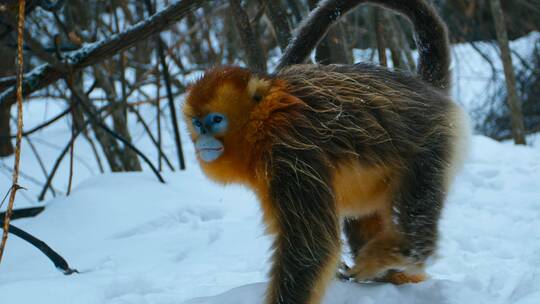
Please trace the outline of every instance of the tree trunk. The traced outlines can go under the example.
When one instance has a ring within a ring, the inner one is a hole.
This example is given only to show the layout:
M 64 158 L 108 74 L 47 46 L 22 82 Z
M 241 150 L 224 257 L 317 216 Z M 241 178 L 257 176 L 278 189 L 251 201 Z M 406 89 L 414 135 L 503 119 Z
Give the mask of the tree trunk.
M 246 56 L 247 65 L 252 68 L 262 71 L 266 71 L 266 61 L 263 50 L 258 39 L 255 36 L 250 21 L 249 17 L 246 12 L 242 7 L 239 0 L 229 0 L 230 6 L 240 38 L 242 42 Z
M 271 22 L 279 45 L 281 50 L 284 51 L 288 44 L 291 36 L 291 32 L 288 21 L 286 12 L 282 5 L 281 1 L 277 0 L 271 0 L 266 2 L 266 11 Z
M 386 47 L 384 39 L 384 25 L 382 24 L 381 15 L 381 8 L 375 6 L 374 11 L 374 24 L 375 30 L 378 55 L 380 65 L 386 67 L 388 66 L 386 54 Z
M 11 141 L 10 136 L 10 106 L 0 106 L 0 157 L 4 157 L 12 155 L 14 152 L 14 148 Z
M 0 157 L 11 156 L 14 152 L 14 148 L 10 138 L 11 133 L 10 122 L 10 116 L 11 103 L 7 103 L 5 104 L 0 104 Z M 0 45 L 0 58 L 10 58 L 10 60 L 0 60 L 0 77 L 9 77 L 15 75 L 15 60 L 11 59 L 17 55 L 14 49 Z M 1 88 L 3 90 L 15 85 L 15 77 L 13 77 L 13 82 L 10 81 L 6 86 Z M 1 41 L 1 44 L 6 43 L 7 38 Z M 0 30 L 4 29 L 0 24 Z
M 393 66 L 394 69 L 402 69 L 406 68 L 404 64 L 401 52 L 400 44 L 397 38 L 397 34 L 394 27 L 392 25 L 392 18 L 396 18 L 390 15 L 387 11 L 381 11 L 381 17 L 382 23 L 386 25 L 385 36 L 385 40 L 387 43 L 390 50 Z
M 510 51 L 506 27 L 504 21 L 504 17 L 501 5 L 500 0 L 490 0 L 491 8 L 496 30 L 497 38 L 501 53 L 501 59 L 503 64 L 506 82 L 508 104 L 511 112 L 511 118 L 512 132 L 515 144 L 519 144 L 526 145 L 525 133 L 521 105 L 517 95 L 515 75 Z
M 118 99 L 115 89 L 111 84 L 112 83 L 102 71 L 97 68 L 94 68 L 94 75 L 100 87 L 105 91 L 109 104 L 114 105 L 112 110 L 112 119 L 115 132 L 117 133 L 130 143 L 132 142 L 123 108 L 127 106 L 126 102 Z M 122 165 L 124 171 L 141 171 L 142 169 L 137 154 L 133 151 L 126 147 L 120 147 L 114 138 L 112 138 L 107 134 L 100 130 L 98 126 L 93 126 L 100 144 L 111 147 L 116 151 L 114 156 L 112 155 L 106 156 L 110 160 L 117 158 Z M 111 169 L 115 170 L 115 165 L 111 164 Z M 98 134 L 100 132 L 103 134 Z M 106 150 L 104 146 L 104 151 Z
M 142 41 L 136 44 L 133 51 L 133 57 L 137 63 L 134 68 L 135 70 L 135 77 L 137 83 L 142 80 L 146 72 L 145 67 L 151 64 L 151 56 L 149 56 L 152 52 L 155 46 L 152 40 Z M 147 17 L 145 15 L 146 11 L 144 7 L 144 3 L 141 1 L 137 1 L 133 3 L 136 7 L 136 12 L 138 20 L 143 20 Z

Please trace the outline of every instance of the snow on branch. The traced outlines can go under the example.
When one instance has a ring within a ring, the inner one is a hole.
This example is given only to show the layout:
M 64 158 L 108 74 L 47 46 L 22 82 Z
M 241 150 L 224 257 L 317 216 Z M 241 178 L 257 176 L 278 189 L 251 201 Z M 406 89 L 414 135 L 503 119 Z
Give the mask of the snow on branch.
M 67 54 L 65 58 L 67 65 L 67 70 L 75 71 L 92 65 L 111 57 L 125 49 L 132 47 L 135 43 L 148 38 L 154 34 L 161 32 L 165 30 L 188 14 L 202 5 L 206 0 L 182 0 L 172 4 L 166 8 L 150 17 L 146 20 L 140 22 L 130 27 L 123 32 L 84 46 L 80 49 Z M 44 64 L 35 68 L 24 75 L 23 92 L 25 96 L 33 92 L 44 88 L 66 76 L 66 73 L 55 68 L 49 64 Z M 15 87 L 11 87 L 0 94 L 0 106 L 11 106 L 15 101 Z

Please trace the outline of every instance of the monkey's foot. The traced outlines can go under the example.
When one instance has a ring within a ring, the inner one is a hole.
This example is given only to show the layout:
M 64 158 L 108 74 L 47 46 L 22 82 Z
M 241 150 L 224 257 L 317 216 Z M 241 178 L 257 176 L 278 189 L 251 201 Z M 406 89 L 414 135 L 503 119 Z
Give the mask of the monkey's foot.
M 348 274 L 348 273 L 350 270 L 350 268 L 345 262 L 341 261 L 337 269 L 336 274 L 336 278 L 341 281 L 349 281 L 352 279 Z
M 377 281 L 382 282 L 386 282 L 391 283 L 396 285 L 400 285 L 410 283 L 419 283 L 426 280 L 427 278 L 426 274 L 422 273 L 408 273 L 394 270 L 390 270 L 381 278 L 377 279 Z
M 424 275 L 412 275 L 417 273 L 419 274 L 423 273 L 423 263 L 402 254 L 403 250 L 401 249 L 403 245 L 402 239 L 397 235 L 393 233 L 380 233 L 357 252 L 355 259 L 355 265 L 346 273 L 351 277 L 358 281 L 375 281 L 390 282 L 396 284 L 402 284 L 412 282 L 418 282 L 424 280 Z
M 359 282 L 380 282 L 389 283 L 397 285 L 412 283 L 419 283 L 426 280 L 427 276 L 423 273 L 410 273 L 402 271 L 392 270 L 367 271 L 355 270 L 353 269 L 343 276 L 350 280 L 352 279 Z

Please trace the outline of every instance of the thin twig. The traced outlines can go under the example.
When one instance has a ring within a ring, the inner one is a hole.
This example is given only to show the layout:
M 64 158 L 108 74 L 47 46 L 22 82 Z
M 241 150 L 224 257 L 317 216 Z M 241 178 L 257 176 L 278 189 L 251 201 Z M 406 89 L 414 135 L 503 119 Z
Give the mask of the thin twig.
M 30 138 L 31 137 L 25 137 L 25 139 L 29 145 L 37 160 L 41 170 L 45 177 L 46 179 L 47 177 L 47 171 L 44 164 L 42 159 L 35 146 Z M 53 187 L 49 187 L 50 190 L 54 198 L 56 195 L 56 193 Z
M 76 126 L 75 128 L 75 112 L 74 114 L 75 109 L 73 107 L 72 109 L 72 115 L 71 132 L 71 136 L 72 138 L 70 146 L 70 155 L 69 172 L 68 185 L 67 189 L 66 196 L 69 196 L 71 193 L 73 177 L 74 167 L 74 154 L 75 138 L 74 138 Z
M 167 64 L 166 60 L 164 43 L 159 35 L 156 35 L 156 40 L 158 48 L 157 50 L 162 69 L 168 101 L 170 111 L 172 127 L 174 132 L 175 143 L 176 145 L 179 164 L 181 170 L 185 170 L 186 167 L 180 135 L 178 123 L 172 90 L 171 81 L 168 64 Z M 155 9 L 153 5 L 150 0 L 146 0 L 145 3 L 150 14 L 153 15 L 155 14 Z
M 18 23 L 18 33 L 17 72 L 17 107 L 18 111 L 17 118 L 17 135 L 15 151 L 14 170 L 12 180 L 12 189 L 4 220 L 3 221 L 3 234 L 0 246 L 0 263 L 2 258 L 10 229 L 10 220 L 17 191 L 21 188 L 18 184 L 19 170 L 23 124 L 23 108 L 22 106 L 23 102 L 22 79 L 24 71 L 23 70 L 23 39 L 25 16 L 25 0 L 19 0 Z
M 43 188 L 38 198 L 38 201 L 43 201 L 44 198 L 47 190 L 51 185 L 53 179 L 59 166 L 61 163 L 65 155 L 66 155 L 70 148 L 72 143 L 80 133 L 89 123 L 89 121 L 87 121 L 80 129 L 76 130 L 75 134 L 72 137 L 69 142 L 62 151 L 58 158 L 56 160 Z
M 139 112 L 138 110 L 133 107 L 130 107 L 129 110 L 135 114 L 137 119 L 141 124 L 143 128 L 150 138 L 152 142 L 157 148 L 160 159 L 163 158 L 171 171 L 175 171 L 174 167 L 168 158 L 163 151 L 159 143 L 154 137 L 150 130 L 147 123 L 144 120 L 142 116 Z M 161 171 L 161 169 L 158 170 Z
M 70 140 L 66 146 L 62 150 L 60 154 L 56 160 L 50 172 L 39 196 L 38 197 L 38 201 L 42 201 L 45 197 L 46 191 L 48 187 L 52 187 L 52 181 L 63 159 L 67 153 L 73 141 L 77 138 L 79 134 L 85 131 L 86 127 L 90 124 L 91 120 L 87 120 L 86 122 L 74 131 Z M 102 110 L 103 111 L 108 110 L 110 106 L 100 109 L 100 114 Z M 105 119 L 111 113 L 109 112 L 102 118 Z
M 2 207 L 8 197 L 11 192 L 11 191 L 13 188 L 14 187 L 10 187 L 7 192 L 4 196 L 1 202 L 0 203 L 0 208 Z
M 88 142 L 89 143 L 94 155 L 100 171 L 102 174 L 105 172 L 102 162 L 95 144 L 90 135 L 85 132 L 83 132 L 83 135 Z
M 89 118 L 89 121 L 98 126 L 111 136 L 116 139 L 122 142 L 125 146 L 133 151 L 141 157 L 150 168 L 156 176 L 161 183 L 165 183 L 165 181 L 159 172 L 156 168 L 148 158 L 148 157 L 132 144 L 124 138 L 115 132 L 111 130 L 108 126 L 101 122 L 84 101 L 77 90 L 71 86 L 69 82 L 66 82 L 68 86 L 85 112 L 86 112 Z
M 59 114 L 48 121 L 37 126 L 27 131 L 24 131 L 22 134 L 23 137 L 26 137 L 50 125 L 57 121 L 63 117 L 71 111 L 71 107 L 70 107 L 60 113 Z M 16 134 L 10 136 L 10 139 L 16 138 L 17 136 Z
M 162 150 L 162 129 L 161 124 L 160 97 L 161 79 L 159 71 L 159 62 L 157 62 L 156 65 L 156 90 L 157 94 L 156 99 L 156 109 L 157 131 L 157 144 L 158 150 Z M 161 172 L 162 170 L 162 157 L 161 153 L 158 153 L 158 168 Z M 157 54 L 158 59 L 159 58 L 159 54 Z
M 19 176 L 24 179 L 36 185 L 36 186 L 43 187 L 43 182 L 33 177 L 33 175 L 27 174 L 23 172 L 25 171 L 19 170 Z M 13 174 L 13 168 L 4 164 L 3 162 L 0 162 L 0 168 L 5 170 L 9 172 L 9 174 Z M 56 193 L 64 194 L 56 189 L 54 189 L 51 185 L 49 188 L 53 194 L 53 196 L 56 196 Z M 22 193 L 20 193 L 24 196 L 30 201 L 34 201 L 34 198 L 30 198 L 25 196 L 23 191 Z M 12 214 L 11 220 L 14 220 L 14 214 Z M 2 216 L 0 216 L 0 220 L 2 217 L 6 213 L 2 213 Z M 0 207 L 1 209 L 1 204 Z

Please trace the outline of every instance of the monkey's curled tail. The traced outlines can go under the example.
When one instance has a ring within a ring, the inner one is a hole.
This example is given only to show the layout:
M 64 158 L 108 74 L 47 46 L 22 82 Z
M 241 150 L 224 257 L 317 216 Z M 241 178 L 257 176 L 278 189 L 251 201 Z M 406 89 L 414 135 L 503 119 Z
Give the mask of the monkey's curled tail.
M 422 79 L 447 92 L 449 86 L 450 78 L 449 66 L 450 62 L 449 45 L 446 26 L 433 7 L 424 0 L 322 0 L 303 22 L 294 35 L 284 53 L 276 69 L 278 72 L 289 65 L 303 63 L 324 36 L 331 25 L 342 16 L 360 4 L 371 3 L 396 11 L 404 15 L 412 22 L 416 35 L 416 42 L 419 53 L 418 73 Z

